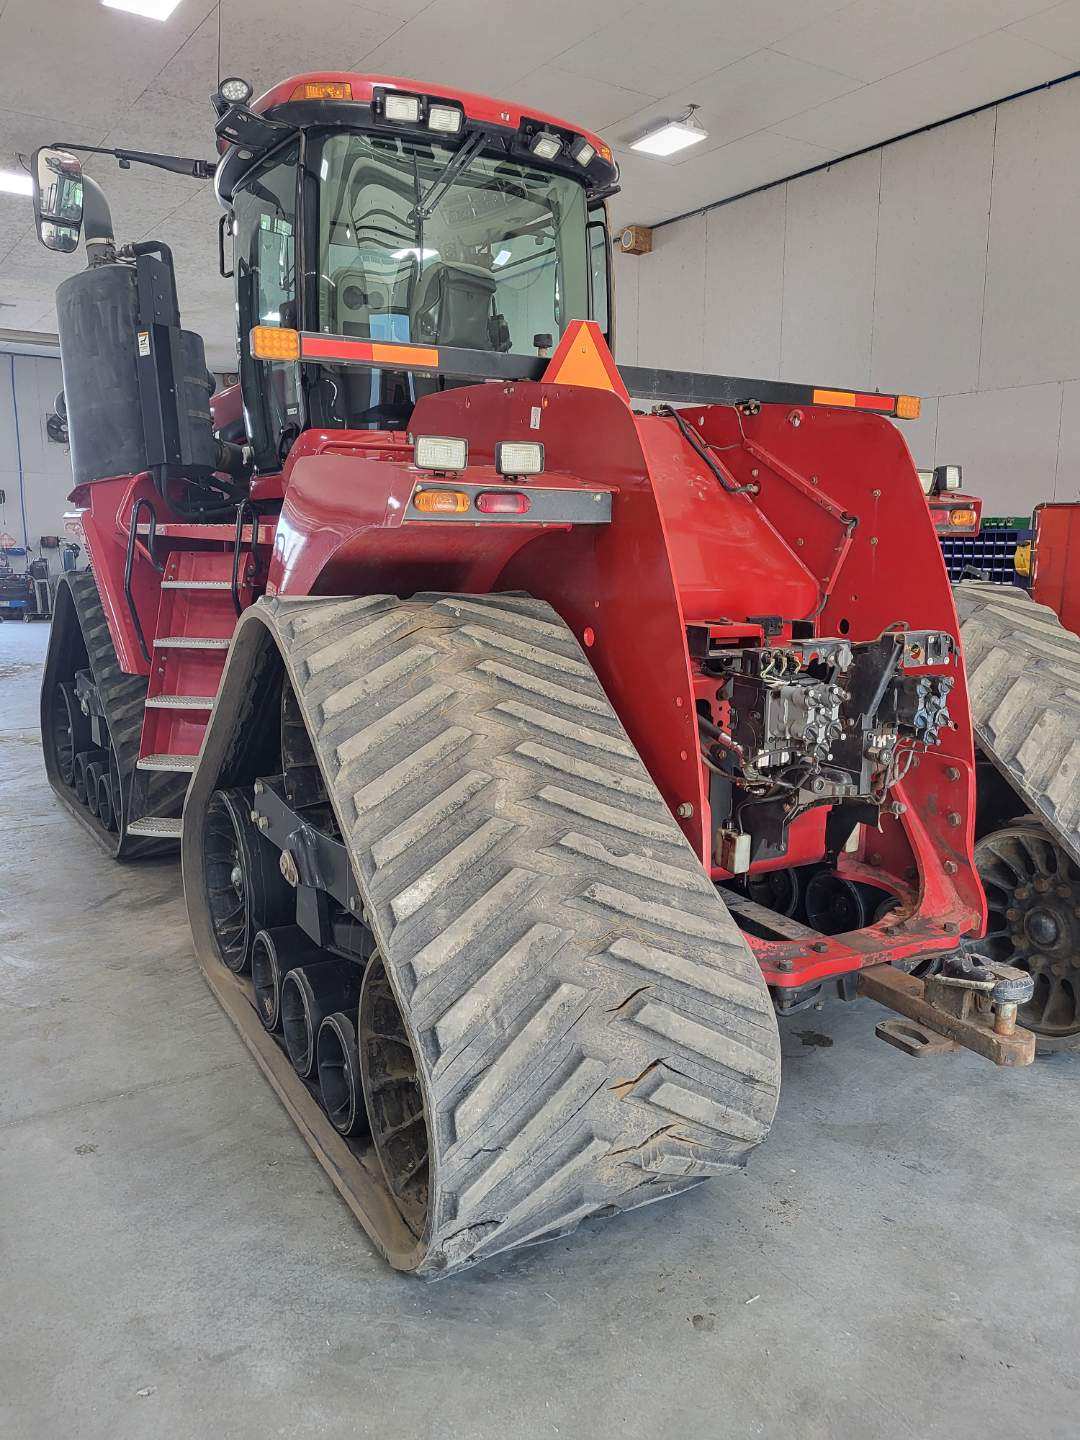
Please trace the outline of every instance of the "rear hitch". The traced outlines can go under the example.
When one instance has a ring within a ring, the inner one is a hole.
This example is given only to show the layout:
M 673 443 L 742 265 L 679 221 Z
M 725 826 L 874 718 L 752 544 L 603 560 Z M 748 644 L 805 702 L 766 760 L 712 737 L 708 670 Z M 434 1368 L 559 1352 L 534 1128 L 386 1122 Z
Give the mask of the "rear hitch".
M 993 962 L 979 954 L 959 952 L 946 961 L 940 972 L 921 980 L 890 965 L 872 966 L 859 973 L 858 992 L 897 1012 L 901 1018 L 882 1021 L 875 1027 L 878 1037 L 915 1057 L 966 1047 L 1001 1066 L 1031 1065 L 1035 1054 L 1035 1034 L 1017 1023 L 1018 1007 L 1031 1000 L 1034 990 L 1034 979 L 1022 969 Z

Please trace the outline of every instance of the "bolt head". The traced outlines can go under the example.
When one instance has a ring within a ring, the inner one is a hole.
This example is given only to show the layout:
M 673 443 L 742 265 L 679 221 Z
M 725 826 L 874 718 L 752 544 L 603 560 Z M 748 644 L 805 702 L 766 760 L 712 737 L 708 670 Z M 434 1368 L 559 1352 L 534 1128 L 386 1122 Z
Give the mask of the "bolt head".
M 783 958 L 777 961 L 777 969 L 782 972 L 791 972 L 794 968 L 794 961 L 787 958 Z
M 951 782 L 957 781 L 960 777 L 960 770 L 954 766 L 948 766 L 944 773 L 947 780 Z
M 688 802 L 682 802 L 677 806 L 676 813 L 679 818 L 688 819 L 692 817 L 694 813 L 694 807 L 692 803 Z

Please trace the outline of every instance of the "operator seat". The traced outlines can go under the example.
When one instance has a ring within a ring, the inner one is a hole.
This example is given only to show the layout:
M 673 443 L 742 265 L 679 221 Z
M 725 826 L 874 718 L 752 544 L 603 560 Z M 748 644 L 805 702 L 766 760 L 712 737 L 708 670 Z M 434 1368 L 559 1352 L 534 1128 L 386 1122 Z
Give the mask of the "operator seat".
M 457 262 L 438 262 L 422 272 L 410 309 L 410 331 L 413 342 L 468 349 L 489 350 L 509 348 L 507 323 L 495 309 L 496 281 L 489 271 L 481 267 Z M 415 379 L 416 397 L 474 382 L 466 379 L 426 377 L 417 375 Z

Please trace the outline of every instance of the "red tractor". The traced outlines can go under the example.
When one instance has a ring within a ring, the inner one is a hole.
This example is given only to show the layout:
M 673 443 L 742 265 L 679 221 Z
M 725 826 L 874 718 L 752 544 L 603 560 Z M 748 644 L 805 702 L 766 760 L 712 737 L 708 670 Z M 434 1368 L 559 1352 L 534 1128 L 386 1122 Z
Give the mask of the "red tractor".
M 183 880 L 196 950 L 209 983 L 334 1182 L 391 1263 L 431 1277 L 670 1195 L 741 1164 L 769 1130 L 780 1086 L 776 1015 L 813 1003 L 827 981 L 900 1011 L 879 1030 L 908 1050 L 963 1044 L 1004 1065 L 1030 1062 L 1034 1041 L 1014 1020 L 1031 980 L 960 954 L 961 937 L 981 934 L 986 912 L 972 858 L 974 779 L 971 723 L 953 599 L 911 457 L 888 417 L 918 413 L 911 397 L 614 366 L 606 200 L 618 186 L 611 150 L 595 134 L 519 105 L 410 81 L 331 72 L 288 79 L 254 102 L 242 80 L 220 85 L 215 163 L 121 151 L 116 156 L 214 179 L 222 205 L 221 271 L 235 275 L 241 384 L 211 398 L 201 338 L 182 328 L 168 247 L 115 242 L 105 198 L 67 146 L 35 156 L 38 232 L 53 249 L 86 242 L 89 266 L 60 285 L 57 303 L 77 505 L 93 570 L 63 580 L 45 672 L 41 721 L 50 782 L 75 816 L 121 860 L 181 844 Z

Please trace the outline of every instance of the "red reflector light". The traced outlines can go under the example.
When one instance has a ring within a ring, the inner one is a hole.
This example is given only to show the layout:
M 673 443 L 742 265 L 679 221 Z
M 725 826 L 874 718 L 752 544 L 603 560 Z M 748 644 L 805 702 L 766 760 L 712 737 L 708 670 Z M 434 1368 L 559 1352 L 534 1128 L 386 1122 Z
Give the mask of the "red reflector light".
M 475 501 L 475 508 L 482 513 L 491 514 L 523 514 L 529 511 L 531 504 L 529 497 L 521 492 L 503 491 L 490 491 L 477 494 Z

